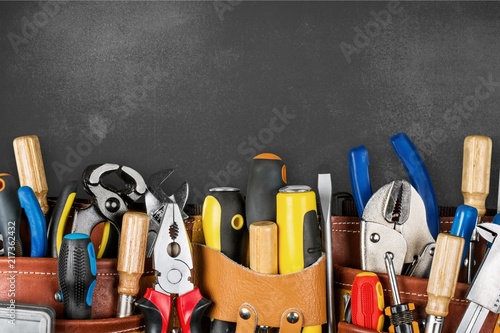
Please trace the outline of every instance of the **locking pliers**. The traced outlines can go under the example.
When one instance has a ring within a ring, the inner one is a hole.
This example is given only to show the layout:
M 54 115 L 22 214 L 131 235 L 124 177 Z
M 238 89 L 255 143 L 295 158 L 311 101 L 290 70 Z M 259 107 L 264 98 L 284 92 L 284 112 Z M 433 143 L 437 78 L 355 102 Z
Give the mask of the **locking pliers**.
M 397 180 L 383 186 L 369 200 L 363 212 L 361 224 L 361 253 L 362 269 L 379 273 L 385 272 L 385 265 L 384 258 L 387 251 L 393 254 L 394 267 L 397 274 L 409 275 L 419 277 L 428 277 L 432 262 L 432 257 L 435 246 L 435 241 L 431 234 L 427 225 L 425 206 L 421 197 L 412 185 L 404 180 Z

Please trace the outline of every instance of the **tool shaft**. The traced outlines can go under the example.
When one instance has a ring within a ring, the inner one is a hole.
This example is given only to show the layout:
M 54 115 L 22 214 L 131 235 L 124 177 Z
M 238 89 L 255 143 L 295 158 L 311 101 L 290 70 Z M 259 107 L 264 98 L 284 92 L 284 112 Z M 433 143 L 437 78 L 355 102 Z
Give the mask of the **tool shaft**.
M 19 178 L 21 186 L 28 186 L 32 188 L 36 195 L 43 213 L 46 214 L 49 208 L 48 206 L 47 199 L 48 188 L 43 161 L 39 140 L 36 135 L 16 137 L 13 142 L 16 162 Z
M 385 262 L 393 294 L 394 305 L 387 307 L 385 311 L 386 315 L 390 316 L 391 324 L 388 332 L 395 333 L 419 333 L 418 324 L 413 319 L 412 312 L 415 308 L 413 303 L 401 303 L 398 285 L 392 257 L 393 253 L 385 253 Z
M 118 292 L 120 295 L 118 305 L 117 318 L 129 316 L 133 313 L 133 305 L 135 298 L 139 291 L 139 281 L 144 271 L 144 268 L 149 221 L 147 214 L 139 212 L 128 211 L 123 217 L 118 258 L 117 269 L 119 276 Z
M 393 300 L 394 304 L 400 304 L 401 302 L 399 294 L 399 290 L 397 281 L 396 277 L 396 273 L 394 267 L 392 254 L 390 253 L 386 253 L 385 258 L 385 263 L 390 282 L 391 287 L 393 291 L 392 293 L 393 297 Z
M 326 255 L 326 272 L 327 314 L 327 325 L 328 333 L 336 333 L 336 326 L 334 294 L 333 254 L 332 236 L 331 225 L 331 203 L 332 195 L 331 174 L 318 174 L 318 191 L 320 199 L 322 214 L 323 248 Z

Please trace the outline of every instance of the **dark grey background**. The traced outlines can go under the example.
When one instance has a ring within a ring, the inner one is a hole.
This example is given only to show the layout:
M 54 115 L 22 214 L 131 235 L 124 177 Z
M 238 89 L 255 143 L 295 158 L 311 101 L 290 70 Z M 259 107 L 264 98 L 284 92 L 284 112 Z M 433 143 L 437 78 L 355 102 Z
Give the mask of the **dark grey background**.
M 365 143 L 370 153 L 373 189 L 405 174 L 390 145 L 389 138 L 399 132 L 406 132 L 421 152 L 433 181 L 440 205 L 459 205 L 463 200 L 460 192 L 463 139 L 470 134 L 490 135 L 493 140 L 492 178 L 488 207 L 495 208 L 497 199 L 500 92 L 500 4 L 496 2 L 385 2 L 249 2 L 229 1 L 207 2 L 44 2 L 0 2 L 0 109 L 2 113 L 0 136 L 0 171 L 17 174 L 11 141 L 17 136 L 35 134 L 40 138 L 51 195 L 56 197 L 65 179 L 78 178 L 88 164 L 110 162 L 131 166 L 146 178 L 160 168 L 177 167 L 173 186 L 186 178 L 192 186 L 191 202 L 201 202 L 204 190 L 217 182 L 246 189 L 249 161 L 257 153 L 265 151 L 277 153 L 287 163 L 289 183 L 316 186 L 318 172 L 332 172 L 334 191 L 350 191 L 347 157 L 349 148 Z M 393 11 L 384 25 L 375 23 L 375 15 Z M 341 48 L 348 44 L 358 49 L 347 58 Z M 481 78 L 493 82 L 489 89 L 481 85 Z M 373 30 L 370 37 L 363 39 L 367 27 Z M 290 116 L 284 120 L 275 116 L 284 112 Z M 482 100 L 475 97 L 478 89 Z

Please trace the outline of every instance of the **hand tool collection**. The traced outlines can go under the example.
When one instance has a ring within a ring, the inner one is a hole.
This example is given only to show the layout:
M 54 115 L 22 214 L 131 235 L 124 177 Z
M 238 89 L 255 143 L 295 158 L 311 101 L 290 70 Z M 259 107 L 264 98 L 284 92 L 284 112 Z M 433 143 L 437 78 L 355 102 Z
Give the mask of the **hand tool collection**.
M 381 331 L 388 326 L 379 324 L 381 298 L 378 292 L 380 283 L 373 275 L 387 273 L 392 291 L 394 305 L 387 307 L 385 312 L 390 318 L 389 332 L 442 332 L 451 300 L 454 295 L 461 267 L 467 267 L 467 282 L 471 285 L 467 297 L 470 303 L 457 332 L 479 332 L 488 312 L 500 313 L 498 306 L 499 285 L 492 277 L 499 272 L 498 265 L 494 265 L 492 249 L 495 245 L 495 238 L 499 231 L 500 215 L 495 216 L 494 223 L 481 223 L 481 218 L 485 213 L 485 201 L 489 191 L 489 186 L 492 143 L 488 136 L 468 136 L 464 141 L 462 188 L 465 203 L 457 208 L 450 233 L 440 232 L 440 227 L 437 202 L 429 175 L 416 148 L 406 135 L 401 133 L 391 138 L 394 149 L 402 161 L 411 181 L 394 180 L 381 187 L 373 194 L 370 181 L 368 151 L 363 145 L 349 150 L 349 166 L 353 196 L 360 218 L 361 267 L 363 271 L 354 281 L 347 311 L 352 314 L 350 320 L 356 325 L 375 330 Z M 425 311 L 428 317 L 424 323 L 414 321 L 415 304 L 411 303 L 402 303 L 399 295 L 397 275 L 428 278 L 427 287 L 428 301 Z M 474 247 L 479 240 L 478 234 L 490 243 L 478 270 L 475 259 L 480 255 Z
M 3 256 L 57 257 L 59 288 L 54 297 L 63 304 L 65 319 L 92 319 L 92 300 L 97 280 L 97 258 L 117 258 L 118 284 L 117 318 L 126 317 L 140 312 L 144 315 L 146 333 L 174 331 L 200 333 L 204 331 L 203 318 L 212 301 L 204 297 L 193 278 L 193 260 L 191 242 L 185 223 L 189 216 L 184 212 L 190 187 L 186 181 L 168 194 L 163 190 L 174 169 L 161 169 L 145 181 L 139 172 L 127 166 L 110 163 L 95 164 L 85 168 L 80 181 L 67 180 L 52 208 L 47 204 L 48 189 L 38 137 L 33 135 L 14 139 L 14 147 L 20 186 L 13 175 L 0 173 L 0 233 L 3 239 Z M 500 280 L 492 278 L 498 273 L 500 213 L 491 224 L 482 222 L 489 187 L 492 139 L 482 136 L 468 136 L 464 142 L 462 189 L 464 204 L 457 207 L 450 233 L 441 232 L 437 200 L 429 174 L 416 147 L 403 132 L 390 138 L 393 148 L 406 170 L 409 180 L 394 179 L 374 191 L 370 181 L 368 151 L 364 145 L 351 149 L 348 156 L 352 195 L 360 221 L 360 259 L 362 272 L 353 281 L 351 295 L 344 295 L 345 319 L 356 325 L 376 331 L 442 333 L 451 300 L 454 295 L 461 267 L 467 270 L 469 304 L 456 332 L 479 332 L 488 313 L 499 313 Z M 205 244 L 237 263 L 263 274 L 294 274 L 314 264 L 325 254 L 326 259 L 327 331 L 333 333 L 338 329 L 334 305 L 341 302 L 334 294 L 334 265 L 331 226 L 332 200 L 349 197 L 350 193 L 332 194 L 331 174 L 318 174 L 318 203 L 315 191 L 307 185 L 287 185 L 286 165 L 278 155 L 262 152 L 250 163 L 247 190 L 244 196 L 238 188 L 226 186 L 211 188 L 202 205 L 201 222 Z M 415 303 L 402 301 L 400 289 L 406 275 L 427 280 L 428 298 L 425 323 L 415 321 Z M 155 282 L 141 294 L 140 285 L 146 258 L 151 258 L 155 276 Z M 211 318 L 210 333 L 232 333 L 237 330 L 236 323 Z M 79 183 L 91 198 L 89 204 L 74 208 Z M 490 243 L 482 259 L 476 247 L 480 236 Z M 322 326 L 305 326 L 302 332 L 322 333 Z M 30 242 L 21 233 L 21 223 L 28 223 Z M 257 323 L 259 332 L 276 332 L 271 328 Z M 393 296 L 389 306 L 384 299 L 384 292 Z

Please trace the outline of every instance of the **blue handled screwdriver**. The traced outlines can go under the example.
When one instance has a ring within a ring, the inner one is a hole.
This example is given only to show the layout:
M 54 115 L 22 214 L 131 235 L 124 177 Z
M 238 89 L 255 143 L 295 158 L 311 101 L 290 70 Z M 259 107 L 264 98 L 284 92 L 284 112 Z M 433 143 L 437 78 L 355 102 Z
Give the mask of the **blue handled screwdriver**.
M 56 300 L 64 302 L 64 317 L 67 319 L 89 319 L 91 316 L 92 296 L 95 289 L 97 269 L 95 251 L 92 243 L 88 235 L 80 233 L 72 233 L 64 236 L 61 246 L 58 262 L 58 273 L 59 285 L 61 289 L 55 296 Z

